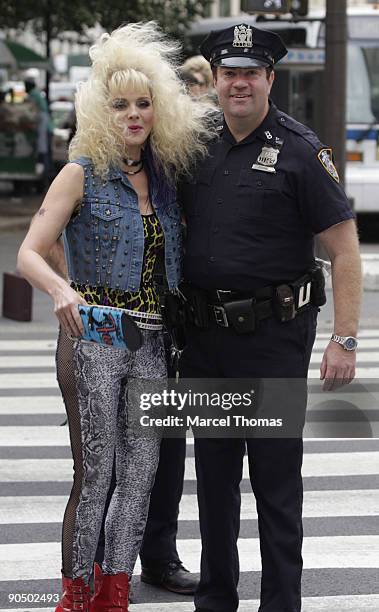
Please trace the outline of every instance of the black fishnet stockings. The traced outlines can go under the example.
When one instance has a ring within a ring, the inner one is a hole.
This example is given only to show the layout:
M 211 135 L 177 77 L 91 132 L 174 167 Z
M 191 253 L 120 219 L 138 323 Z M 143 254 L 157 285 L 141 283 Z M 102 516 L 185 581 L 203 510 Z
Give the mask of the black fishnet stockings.
M 60 330 L 58 340 L 56 356 L 57 377 L 59 386 L 62 394 L 67 414 L 71 446 L 74 464 L 74 480 L 73 485 L 64 515 L 62 530 L 62 570 L 65 577 L 72 578 L 72 563 L 73 537 L 76 515 L 76 510 L 78 505 L 82 482 L 83 470 L 80 415 L 79 411 L 73 357 L 73 341 L 67 337 L 64 331 Z

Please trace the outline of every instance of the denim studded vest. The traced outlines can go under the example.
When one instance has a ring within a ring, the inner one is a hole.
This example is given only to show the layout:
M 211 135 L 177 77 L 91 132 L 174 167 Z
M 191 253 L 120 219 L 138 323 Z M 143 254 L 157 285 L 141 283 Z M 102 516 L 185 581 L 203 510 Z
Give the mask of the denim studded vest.
M 105 180 L 94 173 L 94 169 L 90 159 L 81 157 L 73 161 L 84 168 L 84 194 L 79 212 L 72 216 L 63 234 L 69 276 L 73 281 L 89 285 L 107 287 L 128 291 L 138 291 L 140 287 L 144 250 L 143 224 L 138 203 L 138 197 L 126 174 L 117 168 L 111 168 Z M 181 278 L 182 239 L 179 207 L 177 205 L 175 189 L 163 178 L 163 174 L 156 171 L 150 154 L 144 163 L 149 179 L 149 189 L 152 203 L 164 233 L 165 241 L 165 253 L 164 257 L 167 282 L 169 290 L 176 289 Z

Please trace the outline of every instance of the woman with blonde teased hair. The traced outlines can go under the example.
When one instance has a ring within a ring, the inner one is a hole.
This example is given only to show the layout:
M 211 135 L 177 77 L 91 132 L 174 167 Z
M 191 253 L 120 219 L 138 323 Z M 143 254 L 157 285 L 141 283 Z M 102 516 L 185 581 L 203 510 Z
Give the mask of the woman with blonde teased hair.
M 128 25 L 102 37 L 91 49 L 92 69 L 88 81 L 82 84 L 76 97 L 77 133 L 70 146 L 70 161 L 53 182 L 19 252 L 18 267 L 30 282 L 51 296 L 60 325 L 57 353 L 58 379 L 75 374 L 65 385 L 64 401 L 67 411 L 74 464 L 74 483 L 64 517 L 62 538 L 63 594 L 56 612 L 88 611 L 90 604 L 89 584 L 115 454 L 117 484 L 108 510 L 105 529 L 105 558 L 95 577 L 95 594 L 91 603 L 91 612 L 127 612 L 129 583 L 142 540 L 159 455 L 160 439 L 158 432 L 138 436 L 130 425 L 138 420 L 139 407 L 133 382 L 143 379 L 165 380 L 166 368 L 162 336 L 162 320 L 153 275 L 156 259 L 163 258 L 168 290 L 176 290 L 181 276 L 180 216 L 175 193 L 175 182 L 178 176 L 188 171 L 193 157 L 205 154 L 205 142 L 212 135 L 205 121 L 208 109 L 193 102 L 187 94 L 176 73 L 179 45 L 166 39 L 153 22 Z M 88 305 L 127 315 L 142 342 L 136 349 L 110 346 L 109 333 L 105 345 L 83 339 L 84 328 L 81 314 Z M 46 261 L 47 254 L 63 231 L 70 283 L 56 274 Z

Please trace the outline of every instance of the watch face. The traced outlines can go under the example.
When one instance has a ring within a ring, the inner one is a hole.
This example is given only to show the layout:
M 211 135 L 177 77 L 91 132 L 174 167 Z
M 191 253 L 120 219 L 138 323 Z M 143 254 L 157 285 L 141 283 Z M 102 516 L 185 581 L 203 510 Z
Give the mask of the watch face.
M 352 337 L 347 337 L 344 343 L 345 348 L 348 350 L 353 350 L 355 349 L 357 345 L 357 341 Z

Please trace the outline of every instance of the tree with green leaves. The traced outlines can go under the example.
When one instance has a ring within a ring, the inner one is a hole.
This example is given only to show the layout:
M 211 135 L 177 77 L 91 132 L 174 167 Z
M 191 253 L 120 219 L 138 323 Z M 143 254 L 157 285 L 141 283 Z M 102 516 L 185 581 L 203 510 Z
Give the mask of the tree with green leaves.
M 99 24 L 107 31 L 111 31 L 123 24 L 131 22 L 154 20 L 170 35 L 186 43 L 186 33 L 191 22 L 204 15 L 212 0 L 140 0 L 136 2 L 132 0 L 76 0 L 72 3 L 65 0 L 35 0 L 31 2 L 8 0 L 0 0 L 1 28 L 21 30 L 29 26 L 37 36 L 45 41 L 46 47 L 46 57 L 50 58 L 50 43 L 53 38 L 60 38 L 65 31 L 73 31 L 82 36 L 81 42 L 85 40 L 87 28 Z M 49 71 L 46 75 L 46 93 L 49 98 Z
M 184 41 L 189 27 L 194 20 L 205 16 L 207 9 L 211 4 L 211 0 L 140 0 L 136 2 L 132 0 L 114 0 L 110 3 L 106 0 L 96 0 L 97 8 L 98 20 L 106 31 L 111 31 L 123 24 L 130 22 L 153 20 L 157 22 L 164 30 L 167 34 Z
M 91 0 L 76 0 L 73 4 L 65 0 L 34 0 L 31 2 L 8 0 L 0 0 L 1 29 L 10 29 L 23 30 L 26 26 L 30 26 L 34 33 L 39 37 L 42 35 L 46 36 L 46 31 L 49 27 L 49 34 L 50 38 L 56 38 L 64 31 L 74 31 L 80 34 L 84 33 L 86 28 L 92 26 L 96 23 L 96 15 L 94 14 L 95 2 Z
M 73 31 L 84 36 L 87 28 L 99 23 L 106 31 L 111 31 L 124 23 L 140 21 L 155 20 L 169 34 L 183 40 L 192 21 L 205 15 L 212 0 L 141 0 L 137 2 L 133 0 L 76 0 L 72 3 L 65 0 L 35 0 L 31 2 L 8 0 L 0 0 L 1 27 L 23 30 L 28 24 L 37 36 L 43 36 L 45 40 L 60 37 L 64 31 Z

